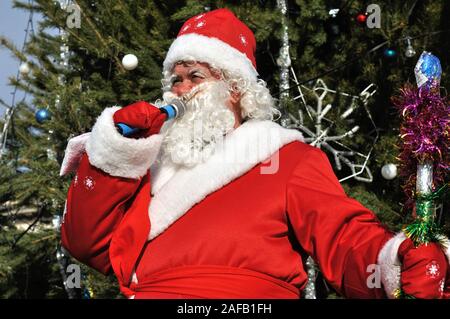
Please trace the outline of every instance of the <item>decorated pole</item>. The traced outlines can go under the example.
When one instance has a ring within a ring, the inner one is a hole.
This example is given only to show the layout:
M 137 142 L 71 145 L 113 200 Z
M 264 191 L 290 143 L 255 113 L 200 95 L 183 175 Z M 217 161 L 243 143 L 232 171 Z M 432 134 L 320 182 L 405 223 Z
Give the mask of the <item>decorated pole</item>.
M 445 181 L 445 174 L 450 167 L 450 157 L 448 152 L 450 145 L 450 108 L 447 98 L 440 97 L 440 79 L 442 71 L 439 59 L 435 56 L 428 52 L 423 52 L 416 65 L 415 72 L 417 88 L 407 86 L 402 89 L 399 97 L 393 99 L 394 104 L 398 108 L 402 118 L 400 133 L 402 150 L 399 157 L 401 165 L 401 175 L 407 179 L 403 187 L 407 198 L 405 209 L 414 208 L 414 221 L 403 229 L 405 233 L 414 243 L 416 247 L 420 245 L 432 242 L 441 242 L 444 238 L 435 220 L 435 202 L 446 193 L 448 186 Z
M 408 210 L 413 209 L 414 221 L 402 229 L 406 236 L 411 239 L 416 247 L 434 242 L 444 244 L 445 238 L 438 225 L 435 218 L 435 203 L 447 193 L 448 185 L 445 180 L 445 175 L 450 167 L 450 156 L 448 151 L 450 147 L 450 106 L 447 99 L 440 96 L 440 79 L 442 71 L 439 59 L 435 56 L 428 52 L 423 52 L 414 68 L 417 85 L 417 89 L 409 85 L 403 88 L 399 97 L 393 98 L 393 102 L 400 112 L 402 121 L 400 129 L 401 144 L 400 163 L 400 175 L 406 179 L 403 189 L 407 198 L 404 209 Z M 408 297 L 400 289 L 395 293 L 398 298 Z
M 439 92 L 440 86 L 440 79 L 442 71 L 439 59 L 430 53 L 424 51 L 416 64 L 415 71 L 417 89 L 405 88 L 402 93 L 403 97 L 398 105 L 402 114 L 403 121 L 401 128 L 401 136 L 403 143 L 403 149 L 400 157 L 404 166 L 405 174 L 409 174 L 408 170 L 412 169 L 415 162 L 417 167 L 415 177 L 413 173 L 405 185 L 405 190 L 408 197 L 408 204 L 412 203 L 415 198 L 415 220 L 404 229 L 405 233 L 417 246 L 431 242 L 439 242 L 442 236 L 435 221 L 435 201 L 445 193 L 448 185 L 444 184 L 445 172 L 450 167 L 448 150 L 450 145 L 449 139 L 450 113 L 450 108 L 446 99 L 441 97 Z M 413 188 L 414 178 L 415 180 L 415 194 Z

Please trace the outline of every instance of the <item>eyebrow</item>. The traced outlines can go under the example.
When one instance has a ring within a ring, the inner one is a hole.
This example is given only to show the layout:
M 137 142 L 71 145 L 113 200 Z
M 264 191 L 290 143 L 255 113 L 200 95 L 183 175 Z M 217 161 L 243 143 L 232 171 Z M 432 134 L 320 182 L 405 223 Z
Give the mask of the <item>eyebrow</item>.
M 176 80 L 180 79 L 180 76 L 176 74 L 172 74 L 169 79 L 170 83 L 172 83 Z
M 206 77 L 206 75 L 201 69 L 195 68 L 193 69 L 191 69 L 188 73 L 189 76 L 197 72 L 200 73 Z M 170 77 L 170 81 L 173 81 L 177 79 L 179 79 L 182 77 L 178 74 L 172 74 Z
M 206 76 L 206 74 L 201 70 L 197 68 L 195 68 L 191 69 L 188 73 L 189 75 L 193 75 L 191 74 L 198 72 Z

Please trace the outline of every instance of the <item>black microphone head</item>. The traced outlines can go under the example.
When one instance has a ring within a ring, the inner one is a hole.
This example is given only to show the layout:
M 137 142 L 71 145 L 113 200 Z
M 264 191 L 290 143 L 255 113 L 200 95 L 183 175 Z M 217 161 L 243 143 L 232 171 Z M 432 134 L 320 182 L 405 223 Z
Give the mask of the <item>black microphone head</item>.
M 174 108 L 176 112 L 175 118 L 182 117 L 185 113 L 186 109 L 186 105 L 185 104 L 182 100 L 178 99 L 173 99 L 170 103 Z

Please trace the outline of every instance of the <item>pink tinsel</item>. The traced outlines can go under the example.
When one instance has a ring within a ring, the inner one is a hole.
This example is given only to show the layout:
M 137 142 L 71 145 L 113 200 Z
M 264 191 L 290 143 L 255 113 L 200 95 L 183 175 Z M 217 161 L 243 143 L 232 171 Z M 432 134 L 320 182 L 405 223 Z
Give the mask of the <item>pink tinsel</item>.
M 445 97 L 440 97 L 438 90 L 420 90 L 409 85 L 400 90 L 400 96 L 392 98 L 392 102 L 397 108 L 402 118 L 402 123 L 400 129 L 401 144 L 400 147 L 402 151 L 399 156 L 400 164 L 400 176 L 406 178 L 406 182 L 403 187 L 405 193 L 408 199 L 404 208 L 410 209 L 414 202 L 417 164 L 429 160 L 433 162 L 433 184 L 438 185 L 444 182 L 446 172 L 450 167 L 450 157 L 449 153 L 450 143 L 450 107 L 449 100 Z

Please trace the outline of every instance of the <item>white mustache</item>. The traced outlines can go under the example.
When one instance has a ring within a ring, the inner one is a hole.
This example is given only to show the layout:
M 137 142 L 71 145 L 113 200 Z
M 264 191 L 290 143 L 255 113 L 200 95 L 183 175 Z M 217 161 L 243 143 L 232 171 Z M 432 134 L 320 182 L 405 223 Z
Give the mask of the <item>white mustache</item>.
M 194 87 L 188 92 L 187 92 L 181 96 L 179 96 L 172 92 L 165 92 L 163 95 L 163 99 L 165 102 L 169 102 L 174 99 L 178 99 L 182 101 L 188 106 L 188 103 L 193 99 L 199 94 L 203 93 L 215 85 L 225 85 L 224 83 L 220 83 L 216 81 L 208 81 L 199 84 Z

